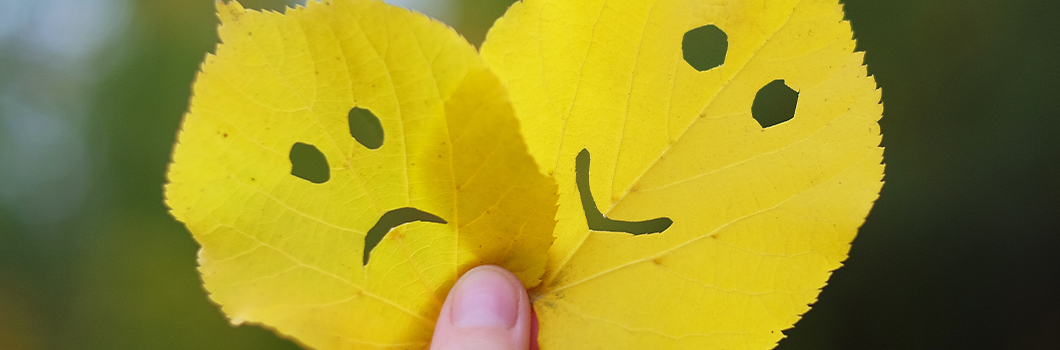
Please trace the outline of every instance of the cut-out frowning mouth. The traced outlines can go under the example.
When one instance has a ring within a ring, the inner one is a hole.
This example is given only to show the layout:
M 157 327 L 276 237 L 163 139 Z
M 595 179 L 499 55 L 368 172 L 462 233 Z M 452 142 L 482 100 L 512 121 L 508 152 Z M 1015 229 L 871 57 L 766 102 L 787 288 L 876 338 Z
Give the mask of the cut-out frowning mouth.
M 368 232 L 365 237 L 365 243 L 363 259 L 363 265 L 367 265 L 371 252 L 390 231 L 399 226 L 409 223 L 418 221 L 445 224 L 447 224 L 447 221 L 437 216 L 415 208 L 407 207 L 392 210 L 382 215 L 375 224 Z

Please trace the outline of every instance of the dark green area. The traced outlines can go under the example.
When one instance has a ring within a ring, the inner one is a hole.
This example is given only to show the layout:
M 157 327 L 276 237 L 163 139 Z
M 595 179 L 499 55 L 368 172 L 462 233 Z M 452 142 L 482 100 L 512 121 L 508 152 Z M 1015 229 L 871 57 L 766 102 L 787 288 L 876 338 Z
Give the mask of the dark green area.
M 764 128 L 768 128 L 787 121 L 793 118 L 796 110 L 799 94 L 785 84 L 784 80 L 775 80 L 759 90 L 755 97 L 752 107 L 752 117 Z
M 883 90 L 886 180 L 881 196 L 852 246 L 850 259 L 836 272 L 814 306 L 780 344 L 778 350 L 912 349 L 1057 349 L 1060 344 L 1060 145 L 1060 63 L 1059 1 L 1046 0 L 846 0 L 845 8 L 870 72 Z M 168 215 L 162 196 L 165 170 L 181 118 L 188 107 L 190 87 L 206 52 L 213 52 L 217 41 L 213 1 L 127 0 L 130 22 L 120 38 L 94 59 L 102 68 L 84 72 L 100 76 L 89 97 L 87 142 L 92 156 L 83 178 L 89 190 L 77 214 L 44 227 L 28 225 L 16 215 L 22 203 L 0 207 L 0 349 L 298 349 L 294 344 L 256 326 L 231 327 L 203 290 L 195 262 L 198 247 L 187 230 Z M 511 0 L 457 0 L 456 29 L 477 44 Z M 0 46 L 0 86 L 45 89 L 43 82 L 12 80 L 13 73 L 26 68 L 11 58 L 23 50 L 15 46 Z M 280 9 L 280 1 L 242 0 L 246 7 Z M 0 142 L 5 141 L 3 131 L 16 125 L 1 124 Z
M 351 135 L 361 144 L 370 149 L 377 149 L 382 146 L 384 139 L 384 131 L 380 120 L 370 111 L 365 109 L 354 107 L 349 113 L 348 118 Z
M 363 258 L 363 264 L 367 265 L 371 252 L 379 243 L 392 229 L 405 224 L 418 221 L 445 224 L 447 224 L 447 221 L 435 215 L 420 210 L 415 208 L 402 208 L 392 210 L 381 216 L 377 222 L 368 232 L 365 237 L 365 246 Z
M 633 222 L 616 220 L 608 218 L 599 210 L 591 193 L 589 176 L 591 157 L 588 149 L 583 149 L 576 158 L 576 181 L 589 230 L 600 231 L 621 232 L 630 233 L 634 235 L 650 234 L 663 232 L 673 224 L 672 220 L 665 217 L 642 221 Z
M 683 37 L 682 44 L 683 56 L 686 62 L 698 71 L 706 71 L 724 64 L 728 48 L 728 38 L 724 31 L 714 25 L 707 25 L 688 31 Z
M 319 184 L 327 182 L 330 178 L 330 167 L 324 154 L 314 146 L 300 142 L 294 144 L 291 149 L 289 158 L 292 164 L 291 174 L 295 176 L 314 183 Z

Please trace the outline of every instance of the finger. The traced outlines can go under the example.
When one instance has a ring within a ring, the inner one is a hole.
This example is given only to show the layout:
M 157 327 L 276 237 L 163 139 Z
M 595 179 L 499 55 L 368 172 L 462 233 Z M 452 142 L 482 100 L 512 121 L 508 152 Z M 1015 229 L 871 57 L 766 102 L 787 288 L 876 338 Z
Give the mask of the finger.
M 519 280 L 513 274 L 498 266 L 487 265 L 474 268 L 466 273 L 459 279 L 450 292 L 443 306 L 437 322 L 431 346 L 431 350 L 528 350 L 531 330 L 531 313 L 528 295 Z

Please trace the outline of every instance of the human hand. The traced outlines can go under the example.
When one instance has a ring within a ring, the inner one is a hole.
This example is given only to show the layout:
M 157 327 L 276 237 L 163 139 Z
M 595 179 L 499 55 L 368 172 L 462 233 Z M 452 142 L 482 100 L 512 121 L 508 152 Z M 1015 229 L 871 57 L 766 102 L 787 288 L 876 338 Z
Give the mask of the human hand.
M 517 277 L 503 268 L 491 265 L 477 267 L 464 274 L 455 284 L 444 303 L 437 321 L 430 350 L 525 350 L 530 349 L 532 339 L 536 337 L 536 320 L 533 316 L 527 292 Z

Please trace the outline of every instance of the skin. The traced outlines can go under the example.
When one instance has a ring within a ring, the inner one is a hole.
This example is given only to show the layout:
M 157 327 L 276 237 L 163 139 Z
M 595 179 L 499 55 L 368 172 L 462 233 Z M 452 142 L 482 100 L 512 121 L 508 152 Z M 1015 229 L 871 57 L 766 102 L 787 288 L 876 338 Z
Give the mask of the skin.
M 538 348 L 531 346 L 531 340 L 535 338 L 536 322 L 527 293 L 518 279 L 508 271 L 498 266 L 488 265 L 476 267 L 464 274 L 453 287 L 444 303 L 437 322 L 430 350 L 525 350 Z

